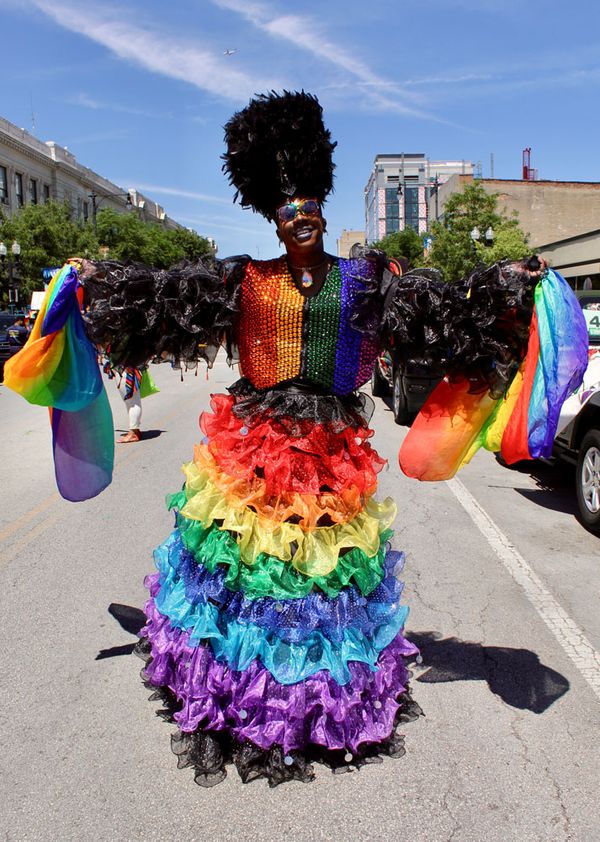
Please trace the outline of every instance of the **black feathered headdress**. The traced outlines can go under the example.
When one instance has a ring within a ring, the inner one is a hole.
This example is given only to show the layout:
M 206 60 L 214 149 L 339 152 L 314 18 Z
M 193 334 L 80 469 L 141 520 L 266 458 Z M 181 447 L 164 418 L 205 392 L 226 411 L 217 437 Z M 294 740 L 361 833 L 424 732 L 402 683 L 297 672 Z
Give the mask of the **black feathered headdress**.
M 245 109 L 234 114 L 225 126 L 225 137 L 227 151 L 223 156 L 224 161 L 223 170 L 236 190 L 234 201 L 239 199 L 241 206 L 250 207 L 270 220 L 274 219 L 276 208 L 294 196 L 299 195 L 324 201 L 333 188 L 333 171 L 332 152 L 336 145 L 324 125 L 322 117 L 322 109 L 316 97 L 304 92 L 284 92 L 258 95 Z

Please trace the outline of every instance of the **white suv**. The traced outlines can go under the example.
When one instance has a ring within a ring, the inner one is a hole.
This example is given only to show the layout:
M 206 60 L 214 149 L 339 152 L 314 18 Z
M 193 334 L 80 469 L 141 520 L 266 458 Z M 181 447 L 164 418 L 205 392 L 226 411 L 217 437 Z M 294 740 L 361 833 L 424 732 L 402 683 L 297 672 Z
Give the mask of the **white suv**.
M 600 533 L 600 290 L 575 291 L 583 310 L 588 327 L 589 339 L 589 361 L 582 385 L 563 405 L 554 447 L 554 455 L 576 464 L 576 493 L 581 520 L 589 530 Z

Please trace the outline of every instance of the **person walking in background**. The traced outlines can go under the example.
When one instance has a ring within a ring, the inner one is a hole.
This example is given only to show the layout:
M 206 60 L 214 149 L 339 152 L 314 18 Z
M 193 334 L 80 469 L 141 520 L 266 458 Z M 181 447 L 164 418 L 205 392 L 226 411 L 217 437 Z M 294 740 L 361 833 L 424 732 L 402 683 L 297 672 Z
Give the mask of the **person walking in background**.
M 29 335 L 29 331 L 25 325 L 25 320 L 23 316 L 18 316 L 15 321 L 7 330 L 7 334 L 9 346 L 12 353 L 16 353 L 20 348 L 24 346 Z
M 128 367 L 122 370 L 118 389 L 123 399 L 128 412 L 129 430 L 116 441 L 119 443 L 130 443 L 139 442 L 141 438 L 142 401 L 141 396 L 141 382 L 144 370 Z
M 141 385 L 144 369 L 130 367 L 120 368 L 112 368 L 109 358 L 105 358 L 103 370 L 109 379 L 114 379 L 119 376 L 117 387 L 127 409 L 129 425 L 128 431 L 117 440 L 118 443 L 132 443 L 141 441 L 141 424 L 142 412 Z

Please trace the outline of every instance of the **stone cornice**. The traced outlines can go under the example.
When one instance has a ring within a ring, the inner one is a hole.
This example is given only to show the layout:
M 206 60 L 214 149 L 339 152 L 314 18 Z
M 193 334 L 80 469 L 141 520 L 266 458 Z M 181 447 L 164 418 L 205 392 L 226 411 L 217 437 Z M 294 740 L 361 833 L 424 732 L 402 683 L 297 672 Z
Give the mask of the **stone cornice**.
M 23 142 L 18 141 L 17 139 L 0 131 L 0 146 L 5 145 L 11 148 L 27 157 L 31 158 L 52 168 L 54 162 L 49 151 L 47 156 Z

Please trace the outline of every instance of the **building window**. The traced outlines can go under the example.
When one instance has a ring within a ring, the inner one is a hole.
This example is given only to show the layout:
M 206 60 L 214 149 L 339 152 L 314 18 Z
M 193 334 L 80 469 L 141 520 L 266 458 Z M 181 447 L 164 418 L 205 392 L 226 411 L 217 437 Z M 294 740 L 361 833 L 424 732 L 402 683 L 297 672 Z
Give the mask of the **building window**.
M 9 202 L 8 185 L 7 170 L 5 166 L 0 166 L 0 202 L 4 204 L 8 204 Z
M 19 173 L 15 173 L 15 194 L 17 202 L 17 207 L 23 207 L 24 203 L 23 180 L 23 176 Z
M 89 219 L 89 202 L 84 200 L 83 205 L 83 214 L 84 224 L 88 224 L 87 223 Z
M 405 227 L 409 227 L 419 233 L 419 187 L 405 187 L 404 194 L 405 220 Z
M 396 188 L 386 188 L 385 193 L 385 211 L 386 219 L 397 219 L 400 217 L 398 189 Z
M 385 236 L 400 231 L 400 208 L 398 191 L 398 187 L 385 189 Z
M 38 204 L 38 188 L 36 180 L 29 178 L 29 199 L 30 203 L 34 204 Z
M 50 186 L 44 183 L 43 188 L 43 195 L 44 203 L 46 203 L 50 201 Z

